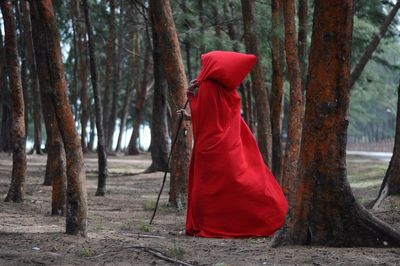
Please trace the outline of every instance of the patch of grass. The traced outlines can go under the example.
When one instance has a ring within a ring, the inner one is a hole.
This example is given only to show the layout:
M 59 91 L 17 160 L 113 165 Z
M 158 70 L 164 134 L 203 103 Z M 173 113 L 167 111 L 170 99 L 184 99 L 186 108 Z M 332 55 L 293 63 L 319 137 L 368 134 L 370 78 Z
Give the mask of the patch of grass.
M 163 214 L 167 214 L 176 212 L 176 209 L 173 207 L 168 203 L 159 203 L 157 212 Z M 145 201 L 143 204 L 143 209 L 146 211 L 154 211 L 154 209 L 156 205 L 156 201 Z
M 143 204 L 143 209 L 146 211 L 153 211 L 155 207 L 156 203 L 156 201 L 145 201 Z
M 228 265 L 224 262 L 217 262 L 219 263 L 215 263 L 214 266 L 226 266 Z
M 79 254 L 80 257 L 91 257 L 95 255 L 95 252 L 88 247 L 83 247 L 80 253 Z
M 121 228 L 122 230 L 127 231 L 132 231 L 133 227 L 133 224 L 131 220 L 126 220 L 128 221 L 125 221 Z
M 173 247 L 168 249 L 168 255 L 173 258 L 179 260 L 183 260 L 184 256 L 186 253 L 186 251 L 182 248 L 176 245 L 175 241 Z
M 101 231 L 103 229 L 103 225 L 100 223 L 96 223 L 95 225 L 95 229 L 94 227 L 95 231 Z
M 151 225 L 146 221 L 142 219 L 140 219 L 139 222 L 139 230 L 145 232 L 150 232 L 151 230 Z

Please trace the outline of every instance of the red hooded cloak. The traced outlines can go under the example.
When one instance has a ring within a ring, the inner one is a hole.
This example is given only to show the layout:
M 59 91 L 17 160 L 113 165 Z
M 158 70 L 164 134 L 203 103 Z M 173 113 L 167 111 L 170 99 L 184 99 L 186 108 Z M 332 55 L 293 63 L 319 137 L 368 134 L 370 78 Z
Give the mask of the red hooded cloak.
M 264 163 L 253 134 L 241 117 L 240 97 L 236 89 L 257 60 L 255 56 L 231 52 L 214 51 L 201 56 L 202 66 L 198 79 L 199 89 L 197 95 L 190 97 L 190 104 L 194 137 L 194 142 L 189 173 L 188 204 L 186 226 L 186 234 L 204 237 L 216 237 L 229 238 L 236 237 L 269 236 L 282 226 L 288 207 L 287 202 L 278 183 Z

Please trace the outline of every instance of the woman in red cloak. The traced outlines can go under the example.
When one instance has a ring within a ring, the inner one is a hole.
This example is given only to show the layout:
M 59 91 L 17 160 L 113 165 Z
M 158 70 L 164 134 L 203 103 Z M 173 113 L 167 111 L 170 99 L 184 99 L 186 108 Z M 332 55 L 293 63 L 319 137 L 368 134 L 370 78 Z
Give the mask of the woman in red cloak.
M 201 55 L 202 67 L 197 79 L 198 91 L 196 95 L 192 92 L 188 92 L 194 137 L 194 144 L 190 163 L 186 228 L 186 234 L 195 236 L 229 238 L 239 237 L 268 236 L 272 234 L 283 225 L 288 206 L 285 198 L 279 185 L 263 161 L 255 139 L 252 133 L 241 117 L 240 97 L 236 89 L 250 70 L 256 61 L 256 56 L 232 52 L 214 51 Z

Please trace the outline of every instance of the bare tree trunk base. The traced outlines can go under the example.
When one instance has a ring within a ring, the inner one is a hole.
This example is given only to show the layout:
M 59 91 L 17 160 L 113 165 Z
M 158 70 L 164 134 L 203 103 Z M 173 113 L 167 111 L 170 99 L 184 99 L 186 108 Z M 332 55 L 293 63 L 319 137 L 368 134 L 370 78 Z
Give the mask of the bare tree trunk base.
M 95 196 L 105 196 L 106 192 L 106 190 L 104 189 L 97 189 L 96 194 L 95 192 Z
M 344 247 L 362 246 L 363 247 L 400 247 L 400 232 L 396 230 L 386 223 L 380 220 L 374 216 L 363 207 L 356 202 L 350 209 L 345 210 L 341 217 L 347 217 L 348 220 L 343 221 L 343 226 L 335 225 L 331 228 L 327 228 L 328 232 L 321 232 L 317 231 L 320 227 L 317 220 L 313 225 L 296 225 L 289 227 L 286 222 L 284 227 L 277 233 L 272 242 L 272 247 L 292 245 L 314 245 L 321 246 Z M 304 230 L 299 234 L 297 230 Z M 323 219 L 326 221 L 330 219 Z
M 52 208 L 51 215 L 54 216 L 64 216 L 65 214 L 64 208 Z
M 9 191 L 4 201 L 7 202 L 22 203 L 24 200 L 21 195 L 20 193 L 17 193 Z
M 157 164 L 153 162 L 144 172 L 145 173 L 153 173 L 159 171 L 163 172 L 167 171 L 171 171 L 170 170 L 168 167 L 164 167 Z

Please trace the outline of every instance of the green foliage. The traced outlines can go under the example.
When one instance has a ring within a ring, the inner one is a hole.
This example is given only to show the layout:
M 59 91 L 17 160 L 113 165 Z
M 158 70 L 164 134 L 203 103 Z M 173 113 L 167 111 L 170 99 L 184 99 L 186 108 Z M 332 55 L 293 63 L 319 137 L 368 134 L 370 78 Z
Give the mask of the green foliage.
M 173 247 L 168 249 L 168 255 L 173 258 L 179 260 L 183 260 L 184 257 L 186 253 L 185 249 L 181 247 L 177 246 L 175 241 L 174 239 L 173 246 Z
M 382 40 L 366 68 L 352 90 L 349 120 L 349 135 L 351 140 L 369 140 L 389 138 L 393 137 L 397 98 L 396 91 L 400 66 L 399 26 L 398 15 L 389 31 Z M 198 0 L 171 0 L 173 14 L 181 47 L 181 51 L 184 65 L 188 75 L 188 65 L 191 65 L 191 78 L 195 78 L 200 70 L 200 56 L 203 48 L 205 52 L 212 50 L 237 50 L 245 53 L 241 4 L 241 0 L 203 0 L 203 7 L 201 11 Z M 125 0 L 117 1 L 116 18 L 116 28 L 122 35 L 122 41 L 119 45 L 125 49 L 122 54 L 120 92 L 118 96 L 120 107 L 124 98 L 122 92 L 132 81 L 136 68 L 143 69 L 143 61 L 138 65 L 133 64 L 129 65 L 128 61 L 133 55 L 125 50 L 133 50 L 132 32 L 140 31 L 142 36 L 140 56 L 144 55 L 145 47 L 149 45 L 144 42 L 146 27 L 149 31 L 147 12 L 147 1 L 138 1 Z M 393 5 L 392 1 L 370 0 L 356 0 L 352 46 L 352 67 L 358 62 L 365 49 L 379 29 Z M 107 1 L 91 0 L 91 15 L 94 27 L 94 34 L 99 75 L 99 88 L 102 93 L 104 89 L 104 82 L 107 38 L 109 33 L 108 23 L 110 10 Z M 266 84 L 270 87 L 272 71 L 271 66 L 271 45 L 272 29 L 270 1 L 255 1 L 255 12 L 256 18 L 255 30 L 258 37 L 260 53 L 259 59 L 264 67 Z M 76 57 L 74 52 L 73 25 L 71 18 L 70 2 L 54 1 L 57 21 L 59 27 L 65 64 L 65 72 L 71 95 Z M 310 49 L 313 13 L 313 1 L 309 1 L 307 50 Z M 152 103 L 152 91 L 151 87 L 145 104 L 144 123 L 149 125 Z M 130 106 L 128 121 L 128 129 L 134 119 L 135 93 Z M 281 39 L 284 39 L 283 25 L 276 29 Z M 80 108 L 80 101 L 72 98 L 71 102 L 78 101 L 78 111 Z M 89 81 L 89 100 L 91 97 L 91 85 Z M 288 100 L 287 89 L 284 102 Z M 78 120 L 81 112 L 77 112 Z M 121 10 L 126 13 L 121 16 Z M 204 20 L 201 23 L 201 13 Z
M 139 230 L 145 232 L 151 232 L 152 227 L 151 226 L 149 223 L 142 219 L 140 219 L 139 222 Z
M 82 249 L 79 254 L 80 257 L 91 257 L 95 255 L 95 252 L 91 249 L 89 248 L 91 247 L 82 247 Z

